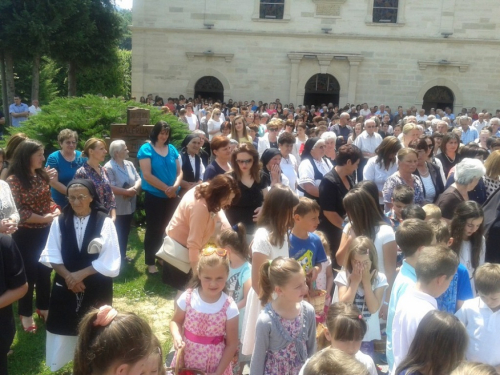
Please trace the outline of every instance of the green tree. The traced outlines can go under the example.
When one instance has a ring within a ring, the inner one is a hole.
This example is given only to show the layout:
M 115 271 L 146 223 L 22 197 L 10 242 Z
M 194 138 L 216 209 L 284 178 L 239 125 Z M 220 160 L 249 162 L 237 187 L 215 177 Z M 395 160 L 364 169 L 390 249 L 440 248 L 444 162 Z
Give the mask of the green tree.
M 121 30 L 122 34 L 119 46 L 120 49 L 132 51 L 132 33 L 129 27 L 132 23 L 132 14 L 131 10 L 123 9 L 116 10 L 121 18 Z

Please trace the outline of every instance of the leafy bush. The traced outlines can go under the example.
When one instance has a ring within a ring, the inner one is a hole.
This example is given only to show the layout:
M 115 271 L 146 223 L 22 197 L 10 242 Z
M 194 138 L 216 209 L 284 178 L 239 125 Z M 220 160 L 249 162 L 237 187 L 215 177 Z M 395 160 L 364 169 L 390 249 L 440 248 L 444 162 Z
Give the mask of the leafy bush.
M 178 149 L 183 139 L 189 132 L 186 124 L 179 122 L 175 115 L 163 115 L 159 109 L 130 101 L 126 102 L 118 98 L 108 98 L 91 95 L 87 95 L 83 97 L 59 98 L 44 106 L 42 112 L 36 116 L 30 118 L 19 128 L 9 128 L 10 133 L 25 132 L 28 137 L 39 140 L 45 146 L 46 154 L 50 153 L 60 148 L 57 142 L 57 136 L 62 129 L 68 128 L 76 131 L 79 135 L 79 143 L 77 147 L 81 150 L 86 140 L 92 137 L 106 138 L 110 136 L 110 124 L 115 123 L 126 123 L 127 117 L 127 108 L 132 106 L 150 109 L 150 123 L 154 124 L 160 120 L 168 121 L 172 130 L 172 142 Z

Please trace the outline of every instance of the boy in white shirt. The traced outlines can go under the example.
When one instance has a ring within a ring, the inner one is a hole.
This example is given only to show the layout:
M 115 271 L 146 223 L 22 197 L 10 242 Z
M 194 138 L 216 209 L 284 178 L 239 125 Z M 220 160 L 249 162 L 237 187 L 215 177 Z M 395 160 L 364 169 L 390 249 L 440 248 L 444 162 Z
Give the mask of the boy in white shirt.
M 472 361 L 485 363 L 496 367 L 497 371 L 500 371 L 500 268 L 500 264 L 486 263 L 476 269 L 475 276 L 475 283 L 478 293 L 478 297 L 465 301 L 460 310 L 455 314 L 461 322 L 465 325 L 469 338 L 469 343 L 466 354 L 467 361 Z
M 414 288 L 408 290 L 398 302 L 392 327 L 392 331 L 394 362 L 393 375 L 395 370 L 407 355 L 419 324 L 423 317 L 430 311 L 437 309 L 437 303 L 436 299 L 447 290 L 452 279 L 457 270 L 459 262 L 458 256 L 448 247 L 439 245 L 422 248 L 415 267 L 417 282 Z

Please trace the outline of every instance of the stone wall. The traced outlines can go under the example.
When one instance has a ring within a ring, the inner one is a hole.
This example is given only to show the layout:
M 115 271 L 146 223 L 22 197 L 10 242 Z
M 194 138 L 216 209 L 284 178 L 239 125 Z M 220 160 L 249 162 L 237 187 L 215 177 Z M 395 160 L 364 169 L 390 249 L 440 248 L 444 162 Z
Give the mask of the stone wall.
M 340 85 L 340 104 L 368 102 L 372 105 L 384 103 L 394 108 L 400 104 L 404 106 L 421 105 L 425 92 L 433 86 L 446 86 L 453 91 L 455 110 L 475 106 L 493 111 L 499 106 L 500 70 L 495 64 L 500 52 L 500 40 L 494 20 L 500 18 L 500 8 L 495 0 L 469 2 L 454 0 L 423 2 L 400 0 L 398 24 L 372 24 L 371 19 L 372 0 L 286 0 L 285 20 L 258 20 L 258 0 L 237 1 L 233 0 L 180 1 L 176 0 L 135 0 L 133 11 L 133 43 L 132 94 L 137 97 L 152 93 L 163 97 L 194 94 L 194 85 L 202 76 L 216 76 L 224 85 L 224 99 L 269 101 L 279 97 L 284 102 L 302 103 L 305 82 L 316 73 L 329 73 L 337 79 Z M 329 12 L 338 16 L 318 16 L 317 12 L 325 14 Z M 203 24 L 213 24 L 213 29 L 207 29 Z M 446 39 L 441 33 L 454 33 Z M 332 28 L 326 35 L 322 28 Z

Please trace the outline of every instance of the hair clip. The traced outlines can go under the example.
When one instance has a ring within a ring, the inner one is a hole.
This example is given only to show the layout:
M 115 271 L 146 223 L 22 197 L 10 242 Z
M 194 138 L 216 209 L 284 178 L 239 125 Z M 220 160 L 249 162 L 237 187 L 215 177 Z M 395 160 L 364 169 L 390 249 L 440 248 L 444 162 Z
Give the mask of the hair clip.
M 362 320 L 363 319 L 362 315 L 359 315 L 358 318 L 360 320 Z
M 110 324 L 117 315 L 119 313 L 115 309 L 108 305 L 103 305 L 105 306 L 100 307 L 96 317 L 96 319 L 93 324 L 95 325 L 93 326 L 100 326 L 104 327 Z

